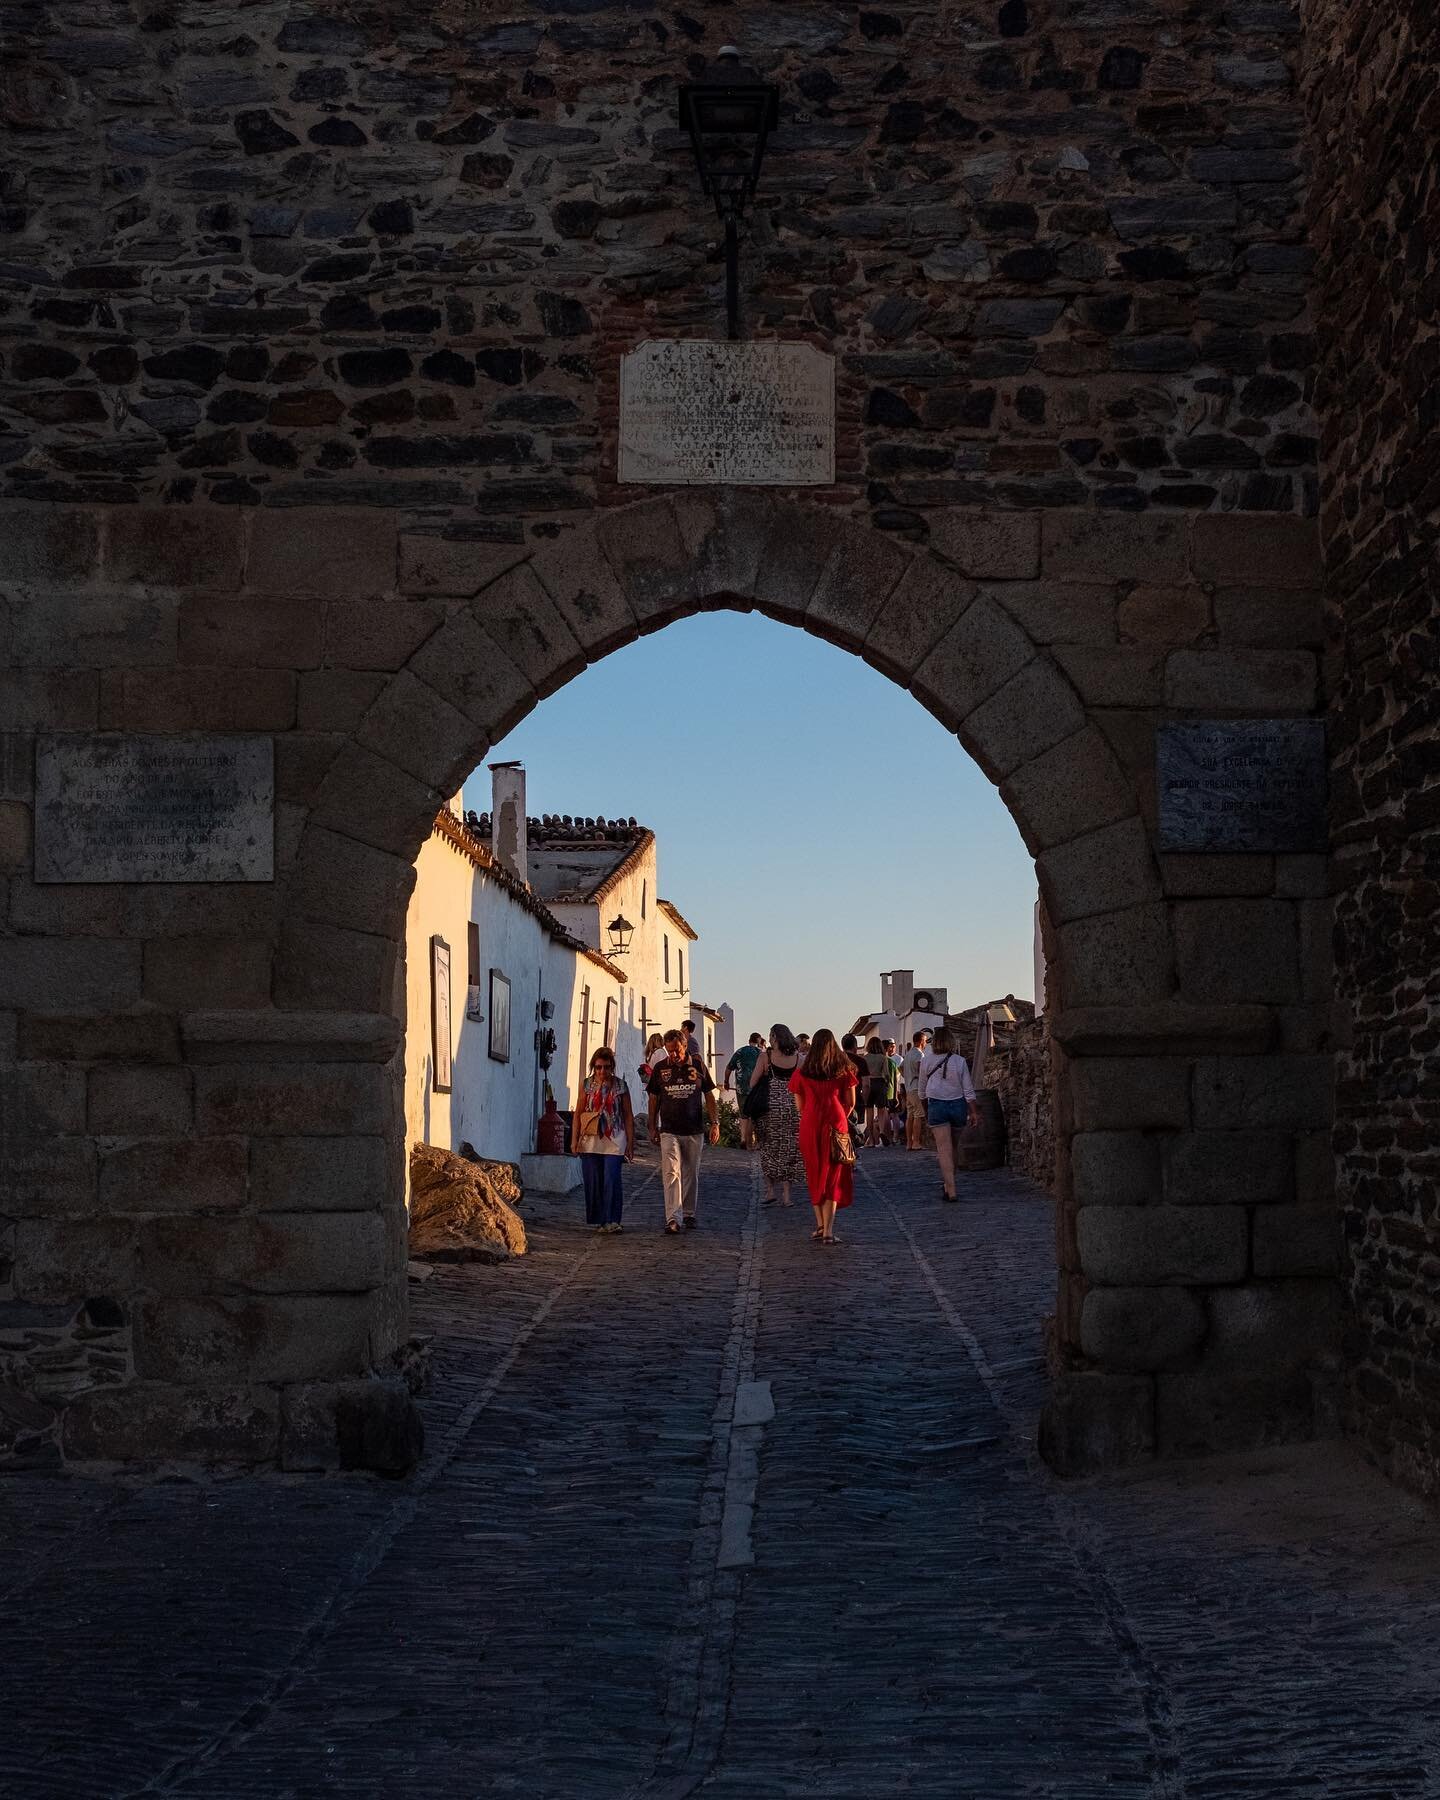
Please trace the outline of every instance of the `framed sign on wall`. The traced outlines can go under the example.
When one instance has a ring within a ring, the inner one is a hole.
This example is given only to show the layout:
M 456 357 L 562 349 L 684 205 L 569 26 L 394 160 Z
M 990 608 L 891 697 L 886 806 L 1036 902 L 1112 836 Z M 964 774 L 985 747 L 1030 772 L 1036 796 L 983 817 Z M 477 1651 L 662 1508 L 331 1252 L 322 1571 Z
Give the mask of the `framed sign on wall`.
M 431 1004 L 433 1089 L 440 1092 L 450 1092 L 452 1076 L 451 1010 L 450 993 L 450 946 L 439 935 L 431 937 Z
M 491 1059 L 506 1062 L 510 1059 L 510 980 L 501 972 L 493 967 L 489 973 L 489 1040 L 488 1053 Z

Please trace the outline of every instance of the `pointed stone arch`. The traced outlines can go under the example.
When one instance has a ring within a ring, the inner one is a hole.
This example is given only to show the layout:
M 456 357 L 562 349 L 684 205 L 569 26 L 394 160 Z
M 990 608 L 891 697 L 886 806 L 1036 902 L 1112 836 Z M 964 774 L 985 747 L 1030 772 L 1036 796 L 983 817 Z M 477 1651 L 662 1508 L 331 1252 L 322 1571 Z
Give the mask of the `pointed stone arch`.
M 977 515 L 973 537 L 952 533 L 947 554 L 911 549 L 825 509 L 738 489 L 645 500 L 596 515 L 495 574 L 487 569 L 382 688 L 320 783 L 296 859 L 275 996 L 280 1007 L 328 1002 L 367 1011 L 385 1004 L 389 990 L 385 956 L 344 960 L 323 996 L 314 983 L 314 928 L 330 926 L 398 944 L 411 865 L 439 804 L 538 702 L 608 653 L 691 613 L 715 609 L 756 610 L 845 648 L 911 692 L 992 779 L 1033 856 L 1058 945 L 1064 1008 L 1160 1003 L 1173 987 L 1160 881 L 1139 795 L 1063 669 L 1031 635 L 1006 590 L 1028 599 L 1040 579 L 1037 523 L 1016 514 L 1014 527 Z M 463 591 L 469 578 L 452 555 L 441 585 Z
M 1313 530 L 1302 521 L 952 511 L 919 549 L 818 503 L 741 489 L 649 497 L 499 542 L 353 507 L 145 509 L 6 513 L 10 556 L 64 587 L 80 640 L 40 630 L 50 613 L 25 610 L 27 665 L 13 689 L 29 729 L 262 733 L 276 749 L 276 882 L 251 888 L 188 884 L 47 892 L 15 882 L 0 977 L 17 1044 L 0 1132 L 19 1303 L 74 1308 L 107 1295 L 133 1379 L 60 1399 L 53 1428 L 68 1459 L 280 1462 L 297 1468 L 403 1460 L 408 1405 L 392 1374 L 406 1319 L 403 1137 L 398 1103 L 403 929 L 415 857 L 440 804 L 504 734 L 543 698 L 610 651 L 702 608 L 755 609 L 843 646 L 913 693 L 992 778 L 1035 859 L 1053 931 L 1058 1270 L 1045 1453 L 1070 1470 L 1307 1435 L 1323 1413 L 1336 1329 L 1338 1235 L 1329 1178 L 1330 1068 L 1322 858 L 1167 857 L 1154 844 L 1154 727 L 1166 717 L 1314 712 L 1315 652 L 1303 603 L 1255 614 L 1254 581 L 1302 596 L 1312 584 Z

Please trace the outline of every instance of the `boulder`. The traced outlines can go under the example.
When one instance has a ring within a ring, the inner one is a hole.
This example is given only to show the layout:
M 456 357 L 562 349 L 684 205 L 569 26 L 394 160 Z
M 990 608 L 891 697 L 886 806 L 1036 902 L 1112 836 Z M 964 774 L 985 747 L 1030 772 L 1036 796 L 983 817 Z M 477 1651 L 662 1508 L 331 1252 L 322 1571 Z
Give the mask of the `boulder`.
M 517 1170 L 514 1164 L 479 1159 L 472 1161 L 434 1146 L 417 1143 L 410 1152 L 410 1195 L 409 1255 L 449 1261 L 502 1261 L 527 1251 L 525 1225 L 513 1208 L 523 1195 Z

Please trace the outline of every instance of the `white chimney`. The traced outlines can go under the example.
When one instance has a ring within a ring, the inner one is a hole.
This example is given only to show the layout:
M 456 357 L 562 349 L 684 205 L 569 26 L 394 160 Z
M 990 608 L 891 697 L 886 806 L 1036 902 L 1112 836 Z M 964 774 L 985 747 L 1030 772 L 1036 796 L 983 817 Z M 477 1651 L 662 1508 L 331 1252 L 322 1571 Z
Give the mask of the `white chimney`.
M 893 987 L 893 978 L 891 974 L 882 972 L 880 980 L 880 1013 L 889 1013 L 892 1009 Z
M 526 779 L 523 765 L 517 762 L 489 764 L 492 776 L 492 851 L 498 863 L 528 886 L 528 841 L 526 807 Z
M 898 1019 L 905 1019 L 913 1009 L 915 987 L 913 969 L 894 970 L 890 977 L 892 984 L 892 1005 L 890 1009 Z

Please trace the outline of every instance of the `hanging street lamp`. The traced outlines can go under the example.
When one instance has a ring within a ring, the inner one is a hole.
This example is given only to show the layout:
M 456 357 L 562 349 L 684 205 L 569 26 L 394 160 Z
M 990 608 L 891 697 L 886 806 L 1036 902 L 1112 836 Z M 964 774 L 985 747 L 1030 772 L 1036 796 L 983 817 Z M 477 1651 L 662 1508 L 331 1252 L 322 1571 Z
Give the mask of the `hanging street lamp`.
M 621 913 L 607 927 L 610 939 L 610 957 L 619 957 L 627 954 L 634 928 L 632 924 Z
M 678 123 L 689 133 L 704 193 L 713 199 L 725 230 L 727 337 L 732 341 L 739 339 L 739 265 L 738 224 L 755 191 L 769 133 L 778 126 L 779 91 L 775 86 L 761 82 L 755 72 L 743 65 L 735 46 L 724 46 L 702 80 L 680 86 Z

